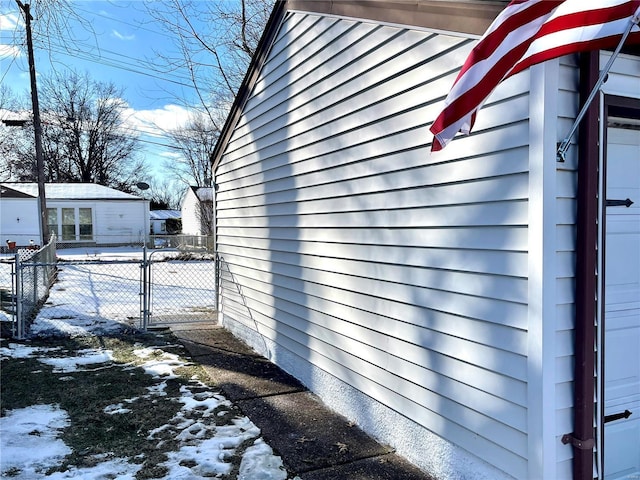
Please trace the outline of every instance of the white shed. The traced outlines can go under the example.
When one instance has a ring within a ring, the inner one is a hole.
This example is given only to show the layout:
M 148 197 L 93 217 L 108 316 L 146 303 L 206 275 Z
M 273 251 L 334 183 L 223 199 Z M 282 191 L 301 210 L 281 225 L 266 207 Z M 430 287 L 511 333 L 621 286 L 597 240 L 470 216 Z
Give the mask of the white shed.
M 221 260 L 220 321 L 235 334 L 302 381 L 333 408 L 437 478 L 520 479 L 621 478 L 640 474 L 640 60 L 638 46 L 622 51 L 563 162 L 556 161 L 556 144 L 563 139 L 610 53 L 603 51 L 548 61 L 511 77 L 497 88 L 481 111 L 472 135 L 455 139 L 445 150 L 430 155 L 430 128 L 467 54 L 506 2 L 450 1 L 331 2 L 290 0 L 278 3 L 214 152 L 216 192 L 216 240 Z
M 150 228 L 152 234 L 159 235 L 179 233 L 180 229 L 179 226 L 181 222 L 182 212 L 179 210 L 152 210 L 150 213 Z
M 215 192 L 213 187 L 204 187 L 190 186 L 187 190 L 183 198 L 181 206 L 182 226 L 182 233 L 189 235 L 212 235 L 214 223 L 214 202 Z
M 149 200 L 96 184 L 70 183 L 46 183 L 45 190 L 47 209 L 46 216 L 50 233 L 56 233 L 58 242 L 67 246 L 80 245 L 107 245 L 140 244 L 148 240 L 149 226 Z M 4 243 L 7 239 L 16 242 L 17 247 L 29 245 L 32 239 L 39 244 L 40 234 L 38 187 L 36 183 L 1 183 L 2 195 L 0 201 L 0 238 Z
M 36 244 L 40 244 L 40 228 L 39 205 L 36 197 L 32 195 L 13 188 L 6 184 L 0 184 L 0 247 L 6 248 L 10 245 L 14 248 L 19 245 L 26 246 L 32 242 Z

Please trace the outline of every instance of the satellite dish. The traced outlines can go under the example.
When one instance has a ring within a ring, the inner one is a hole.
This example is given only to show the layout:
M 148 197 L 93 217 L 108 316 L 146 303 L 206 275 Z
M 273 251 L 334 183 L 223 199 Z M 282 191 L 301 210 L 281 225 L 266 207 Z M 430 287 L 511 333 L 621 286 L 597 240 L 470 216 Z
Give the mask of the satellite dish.
M 146 190 L 150 188 L 149 184 L 141 181 L 136 184 L 137 188 L 141 190 Z

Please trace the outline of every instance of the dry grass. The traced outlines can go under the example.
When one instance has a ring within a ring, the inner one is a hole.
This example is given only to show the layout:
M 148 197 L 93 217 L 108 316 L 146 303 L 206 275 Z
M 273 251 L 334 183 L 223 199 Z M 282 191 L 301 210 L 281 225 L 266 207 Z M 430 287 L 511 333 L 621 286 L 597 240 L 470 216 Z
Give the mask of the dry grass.
M 177 354 L 184 358 L 185 352 L 170 334 L 159 335 L 134 335 L 114 337 L 94 337 L 33 339 L 25 343 L 32 347 L 57 348 L 46 353 L 50 357 L 71 357 L 86 349 L 103 349 L 112 351 L 114 360 L 103 364 L 92 364 L 74 372 L 62 373 L 34 358 L 3 358 L 1 368 L 1 416 L 5 415 L 7 411 L 40 404 L 57 404 L 69 414 L 70 426 L 64 429 L 61 438 L 73 451 L 56 470 L 65 471 L 71 466 L 87 467 L 104 458 L 126 458 L 142 467 L 136 477 L 140 479 L 162 478 L 168 472 L 160 464 L 167 460 L 167 453 L 178 447 L 174 439 L 178 430 L 172 428 L 171 423 L 183 405 L 179 401 L 181 387 L 188 386 L 191 392 L 208 389 L 206 373 L 200 366 L 192 364 L 177 370 L 178 378 L 161 380 L 146 373 L 138 366 L 143 361 L 133 353 L 134 349 L 149 345 L 158 348 L 159 355 L 162 351 Z M 234 406 L 226 406 L 208 420 L 221 425 L 240 415 Z M 120 404 L 131 411 L 125 415 L 111 415 L 105 412 L 105 407 Z M 233 468 L 228 478 L 236 478 L 243 447 L 237 449 Z M 165 395 L 150 395 L 148 389 L 166 381 Z M 149 439 L 149 432 L 164 425 L 169 425 L 158 438 Z M 6 471 L 1 474 L 7 478 L 18 473 Z M 2 347 L 9 343 L 2 339 Z

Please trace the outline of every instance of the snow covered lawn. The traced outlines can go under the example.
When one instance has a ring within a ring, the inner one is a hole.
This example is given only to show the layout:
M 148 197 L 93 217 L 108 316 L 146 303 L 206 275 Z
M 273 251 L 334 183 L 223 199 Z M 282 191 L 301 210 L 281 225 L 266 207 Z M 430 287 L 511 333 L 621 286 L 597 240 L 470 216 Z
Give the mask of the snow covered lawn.
M 259 429 L 206 381 L 205 371 L 182 356 L 183 348 L 171 342 L 174 337 L 159 335 L 125 335 L 118 337 L 81 337 L 35 338 L 28 342 L 3 341 L 0 350 L 2 365 L 2 415 L 0 419 L 0 477 L 29 480 L 46 479 L 126 479 L 145 478 L 176 479 L 220 478 L 257 479 L 288 479 L 281 460 L 261 438 Z
M 202 367 L 192 362 L 171 334 L 142 334 L 131 331 L 130 320 L 116 313 L 117 295 L 111 300 L 98 302 L 85 296 L 80 284 L 87 280 L 76 270 L 67 268 L 31 328 L 32 336 L 26 341 L 0 340 L 2 407 L 0 419 L 0 477 L 27 480 L 52 479 L 210 479 L 284 480 L 292 478 L 284 468 L 281 460 L 261 438 L 259 429 L 212 385 Z M 117 290 L 123 282 L 121 277 L 113 276 L 92 287 Z

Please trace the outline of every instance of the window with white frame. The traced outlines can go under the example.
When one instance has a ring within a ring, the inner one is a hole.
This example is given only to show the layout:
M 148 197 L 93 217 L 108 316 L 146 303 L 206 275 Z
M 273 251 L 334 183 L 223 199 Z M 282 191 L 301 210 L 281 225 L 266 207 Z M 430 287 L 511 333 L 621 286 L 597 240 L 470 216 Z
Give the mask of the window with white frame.
M 50 233 L 55 233 L 60 241 L 82 241 L 93 240 L 93 213 L 91 208 L 81 207 L 53 207 L 47 209 L 47 222 Z

